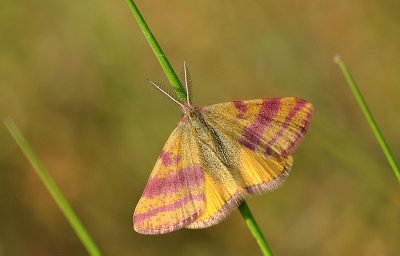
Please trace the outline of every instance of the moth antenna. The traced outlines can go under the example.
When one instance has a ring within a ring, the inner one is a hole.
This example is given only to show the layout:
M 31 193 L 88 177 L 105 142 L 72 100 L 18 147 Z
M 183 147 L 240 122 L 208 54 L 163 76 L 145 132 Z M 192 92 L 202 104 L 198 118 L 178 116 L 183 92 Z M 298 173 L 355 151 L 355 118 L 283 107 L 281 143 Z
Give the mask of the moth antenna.
M 185 83 L 187 98 L 187 102 L 190 107 L 190 95 L 191 97 L 189 90 L 189 85 L 188 85 L 190 78 L 190 76 L 189 76 L 186 64 L 186 61 L 184 61 L 184 75 Z
M 162 88 L 164 86 L 159 85 L 154 82 L 150 80 L 147 81 L 150 83 L 164 94 L 170 98 L 172 100 L 183 108 L 184 108 L 184 105 L 177 100 L 176 97 L 175 95 L 175 97 L 171 96 L 174 95 L 170 92 L 168 92 Z

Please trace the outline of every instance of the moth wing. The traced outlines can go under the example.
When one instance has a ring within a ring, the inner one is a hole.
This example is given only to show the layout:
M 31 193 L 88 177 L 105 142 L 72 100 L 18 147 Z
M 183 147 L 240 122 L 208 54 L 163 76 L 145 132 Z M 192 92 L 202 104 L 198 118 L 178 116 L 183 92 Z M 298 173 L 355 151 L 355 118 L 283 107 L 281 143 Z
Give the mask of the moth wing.
M 231 138 L 250 150 L 258 152 L 262 155 L 269 156 L 277 156 L 285 158 L 290 155 L 301 141 L 308 129 L 310 123 L 313 110 L 312 105 L 308 102 L 299 98 L 291 97 L 282 98 L 263 99 L 244 101 L 238 101 L 216 104 L 202 109 L 204 115 L 206 116 L 209 123 L 226 134 Z
M 187 221 L 183 218 L 176 218 L 167 215 L 161 218 L 157 216 L 159 214 L 158 210 L 151 210 L 151 214 L 156 213 L 154 222 L 149 221 L 145 224 L 141 223 L 145 227 L 146 233 L 155 234 L 169 232 L 185 226 L 189 228 L 204 228 L 219 223 L 233 210 L 246 194 L 260 193 L 275 188 L 284 181 L 292 165 L 291 153 L 303 137 L 309 125 L 313 107 L 305 101 L 295 98 L 282 98 L 280 99 L 270 99 L 223 103 L 204 108 L 200 111 L 212 133 L 212 137 L 218 141 L 218 147 L 224 148 L 218 150 L 199 142 L 197 136 L 191 136 L 186 148 L 181 155 L 184 157 L 191 154 L 189 162 L 198 163 L 191 166 L 199 166 L 202 171 L 202 192 L 196 213 Z M 222 157 L 219 151 L 225 152 Z
M 202 159 L 202 167 L 204 171 L 204 183 L 205 203 L 203 213 L 192 223 L 185 227 L 193 229 L 204 228 L 217 224 L 223 220 L 230 212 L 236 208 L 243 198 L 244 192 L 237 182 L 237 175 L 231 168 L 234 164 L 234 158 L 238 153 L 237 149 L 227 137 L 222 135 L 217 137 L 220 142 L 219 147 L 224 147 L 223 152 L 225 152 L 224 156 L 221 155 L 217 148 L 207 143 L 203 143 L 200 139 L 198 142 Z M 208 129 L 212 129 L 210 126 Z
M 240 170 L 241 174 L 241 180 L 237 180 L 242 184 L 242 186 L 248 195 L 260 194 L 264 192 L 273 190 L 279 187 L 285 181 L 289 174 L 292 167 L 293 161 L 292 156 L 283 157 L 269 156 L 264 156 L 256 152 L 250 150 L 242 146 L 240 152 L 241 166 Z
M 233 211 L 240 203 L 243 199 L 242 194 L 238 190 L 234 193 L 225 187 L 228 182 L 231 188 L 237 187 L 235 183 L 231 180 L 224 183 L 222 183 L 215 179 L 211 176 L 205 173 L 205 204 L 203 213 L 196 220 L 185 227 L 185 228 L 194 229 L 206 228 L 219 223 L 225 219 L 231 211 Z
M 312 107 L 310 103 L 297 98 L 282 98 L 278 99 L 269 99 L 222 103 L 203 108 L 201 112 L 206 122 L 220 142 L 220 146 L 230 160 L 229 171 L 236 184 L 236 194 L 226 193 L 225 182 L 219 182 L 214 175 L 206 175 L 211 172 L 205 168 L 205 191 L 206 203 L 204 213 L 195 221 L 186 227 L 191 228 L 204 228 L 218 223 L 224 219 L 246 195 L 259 194 L 276 188 L 283 183 L 290 171 L 293 161 L 290 155 L 301 140 L 306 132 L 309 125 L 312 113 Z M 218 173 L 223 173 L 224 167 Z M 229 180 L 228 184 L 233 183 Z
M 278 186 L 285 180 L 291 168 L 293 162 L 291 154 L 303 138 L 309 127 L 313 110 L 312 105 L 308 102 L 299 98 L 291 97 L 282 98 L 264 99 L 244 101 L 236 101 L 217 104 L 203 108 L 203 112 L 211 126 L 218 130 L 239 144 L 240 154 L 241 170 L 245 188 L 250 194 L 263 192 L 265 190 L 270 190 Z
M 209 128 L 217 139 L 219 148 L 224 154 L 223 158 L 216 150 L 203 145 L 200 151 L 205 156 L 202 164 L 205 180 L 204 184 L 205 200 L 204 211 L 195 221 L 186 227 L 194 229 L 205 228 L 217 224 L 226 218 L 240 203 L 246 195 L 259 193 L 277 188 L 285 179 L 288 175 L 292 164 L 292 157 L 278 158 L 266 157 L 256 152 L 251 151 L 240 144 L 222 131 L 215 127 L 209 126 Z
M 138 233 L 147 234 L 161 234 L 170 232 L 181 228 L 191 223 L 201 215 L 204 204 L 204 175 L 200 163 L 198 148 L 194 146 L 196 142 L 191 130 L 184 124 L 180 124 L 172 133 L 166 143 L 155 165 L 142 195 L 136 207 L 133 218 L 134 228 Z

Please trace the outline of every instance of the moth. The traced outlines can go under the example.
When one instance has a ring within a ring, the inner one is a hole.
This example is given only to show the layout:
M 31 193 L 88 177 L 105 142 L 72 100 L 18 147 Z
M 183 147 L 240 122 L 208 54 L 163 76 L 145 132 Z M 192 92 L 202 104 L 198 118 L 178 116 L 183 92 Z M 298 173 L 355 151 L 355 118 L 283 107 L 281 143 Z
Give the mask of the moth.
M 289 175 L 293 161 L 291 154 L 303 138 L 310 124 L 313 108 L 310 103 L 300 98 L 290 97 L 226 102 L 200 108 L 193 106 L 191 102 L 190 77 L 185 63 L 183 82 L 186 94 L 186 101 L 181 101 L 172 93 L 162 89 L 160 85 L 150 82 L 181 107 L 183 115 L 178 125 L 168 139 L 155 165 L 142 195 L 137 205 L 133 216 L 134 230 L 143 234 L 163 234 L 183 228 L 196 229 L 209 227 L 222 221 L 238 206 L 245 197 L 260 194 L 274 189 L 281 185 Z

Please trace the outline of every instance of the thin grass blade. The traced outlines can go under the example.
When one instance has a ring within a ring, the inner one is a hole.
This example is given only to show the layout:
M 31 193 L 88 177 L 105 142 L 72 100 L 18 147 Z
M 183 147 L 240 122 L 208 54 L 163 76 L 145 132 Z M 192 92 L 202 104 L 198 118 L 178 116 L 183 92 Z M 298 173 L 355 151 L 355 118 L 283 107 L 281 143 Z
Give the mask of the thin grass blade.
M 400 168 L 395 160 L 393 155 L 382 134 L 372 114 L 369 109 L 367 104 L 359 88 L 353 78 L 346 64 L 341 60 L 340 56 L 336 55 L 333 61 L 338 64 L 340 68 L 358 103 L 372 130 L 386 157 L 389 163 L 392 168 L 394 173 L 400 183 Z
M 77 216 L 74 212 L 69 204 L 51 177 L 43 166 L 30 146 L 14 122 L 10 119 L 6 119 L 4 122 L 7 128 L 27 159 L 30 163 L 42 182 L 50 193 L 52 197 L 72 227 L 76 234 L 91 256 L 99 256 L 102 254 Z

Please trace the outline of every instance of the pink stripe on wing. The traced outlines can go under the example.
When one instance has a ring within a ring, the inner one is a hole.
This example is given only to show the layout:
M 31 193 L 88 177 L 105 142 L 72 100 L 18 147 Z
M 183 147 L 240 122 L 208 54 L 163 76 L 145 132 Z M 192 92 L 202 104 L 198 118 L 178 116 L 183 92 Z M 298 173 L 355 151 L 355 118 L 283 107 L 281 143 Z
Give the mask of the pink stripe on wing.
M 190 194 L 183 198 L 171 204 L 166 205 L 153 209 L 150 210 L 144 213 L 134 215 L 134 222 L 135 224 L 143 221 L 154 216 L 155 216 L 160 213 L 163 212 L 173 211 L 174 210 L 182 207 L 190 202 L 195 201 L 203 201 L 204 199 L 204 194 L 196 195 L 194 196 Z M 185 213 L 184 209 L 179 214 Z
M 301 135 L 304 135 L 307 131 L 310 125 L 313 112 L 313 108 L 310 104 L 309 108 L 310 107 L 308 114 L 307 112 L 307 116 L 303 121 L 303 127 L 301 133 Z M 303 136 L 297 136 L 295 140 L 289 145 L 288 150 L 282 153 L 283 158 L 284 157 L 286 157 L 292 153 L 292 152 L 300 142 L 302 140 Z
M 274 99 L 264 99 L 258 113 L 254 123 L 244 129 L 244 133 L 242 137 L 239 142 L 243 145 L 252 150 L 256 150 L 254 149 L 261 144 L 261 139 L 264 132 L 273 118 L 275 117 L 279 110 L 280 106 L 281 98 L 276 98 Z
M 243 114 L 247 111 L 248 107 L 248 106 L 241 101 L 234 101 L 232 102 L 235 107 L 239 112 L 236 117 L 236 118 L 243 119 Z
M 202 185 L 204 180 L 203 173 L 201 167 L 197 166 L 195 167 L 191 167 L 183 168 L 177 171 L 171 169 L 170 172 L 166 177 L 161 178 L 156 176 L 152 178 L 150 178 L 142 195 L 148 198 L 152 198 L 156 196 L 165 194 L 169 194 L 183 188 L 193 189 L 198 187 Z
M 271 155 L 271 147 L 282 135 L 285 129 L 286 130 L 289 126 L 291 121 L 299 111 L 303 109 L 307 102 L 301 99 L 296 99 L 296 103 L 295 105 L 289 112 L 285 119 L 284 123 L 278 132 L 267 142 L 266 147 L 265 155 L 267 156 Z M 302 134 L 295 134 L 297 135 L 295 139 L 294 140 Z M 285 151 L 291 152 L 290 151 L 292 150 L 290 148 Z M 293 147 L 293 145 L 290 146 Z
M 161 159 L 162 165 L 167 166 L 177 166 L 177 165 L 179 161 L 179 156 L 172 156 L 174 155 L 170 152 L 162 150 L 159 158 Z

